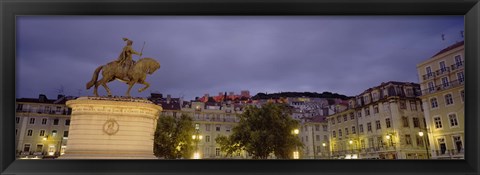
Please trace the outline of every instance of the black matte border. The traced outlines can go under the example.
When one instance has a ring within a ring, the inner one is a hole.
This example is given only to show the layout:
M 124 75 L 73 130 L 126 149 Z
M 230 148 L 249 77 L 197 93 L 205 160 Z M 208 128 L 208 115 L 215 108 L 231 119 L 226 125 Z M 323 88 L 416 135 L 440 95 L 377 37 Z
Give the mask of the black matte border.
M 275 1 L 261 0 L 206 0 L 202 1 L 188 0 L 143 0 L 139 1 L 127 0 L 107 1 L 83 0 L 0 0 L 1 21 L 0 70 L 0 143 L 0 174 L 163 174 L 319 174 L 455 174 L 479 174 L 479 130 L 478 109 L 479 103 L 478 84 L 480 77 L 479 67 L 480 15 L 480 6 L 477 0 L 319 0 L 279 0 Z M 430 160 L 426 161 L 404 160 L 284 160 L 163 160 L 154 161 L 140 160 L 46 160 L 42 161 L 28 160 L 15 160 L 14 153 L 15 79 L 15 19 L 16 15 L 465 15 L 466 87 L 466 116 L 472 116 L 465 119 L 465 144 L 466 154 L 465 160 Z

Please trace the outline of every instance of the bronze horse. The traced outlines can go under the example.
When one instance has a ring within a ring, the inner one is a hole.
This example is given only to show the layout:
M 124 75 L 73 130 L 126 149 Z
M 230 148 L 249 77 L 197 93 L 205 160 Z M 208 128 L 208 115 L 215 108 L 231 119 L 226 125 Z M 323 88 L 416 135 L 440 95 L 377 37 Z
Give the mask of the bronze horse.
M 86 88 L 89 89 L 95 84 L 94 92 L 94 96 L 98 96 L 97 90 L 99 85 L 101 85 L 107 90 L 108 96 L 112 96 L 111 92 L 107 84 L 108 83 L 116 79 L 123 82 L 126 82 L 129 86 L 125 96 L 130 97 L 130 91 L 135 83 L 143 84 L 146 86 L 137 91 L 141 92 L 147 89 L 150 85 L 145 81 L 147 72 L 149 74 L 153 74 L 156 70 L 160 68 L 160 64 L 155 60 L 151 58 L 142 58 L 133 64 L 128 70 L 122 66 L 119 62 L 115 61 L 109 62 L 108 64 L 100 66 L 95 70 L 91 81 L 86 84 Z M 102 71 L 102 79 L 97 81 L 99 72 Z

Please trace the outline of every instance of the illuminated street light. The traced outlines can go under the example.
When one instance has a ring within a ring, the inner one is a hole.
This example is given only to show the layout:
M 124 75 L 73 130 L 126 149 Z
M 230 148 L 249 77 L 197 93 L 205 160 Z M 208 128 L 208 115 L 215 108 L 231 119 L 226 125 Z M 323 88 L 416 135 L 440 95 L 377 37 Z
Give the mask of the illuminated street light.
M 389 139 L 391 138 L 390 135 L 386 135 L 386 139 L 390 140 Z
M 353 141 L 351 140 L 350 139 L 349 144 L 353 144 Z
M 420 137 L 422 137 L 424 142 L 427 156 L 427 159 L 430 159 L 429 151 L 428 150 L 428 146 L 426 141 L 426 137 L 423 137 L 424 133 L 420 131 L 419 133 L 418 133 Z
M 294 151 L 293 154 L 293 159 L 299 159 L 299 152 L 298 151 Z
M 200 159 L 200 153 L 199 152 L 195 152 L 193 158 L 194 159 Z
M 294 152 L 293 153 L 293 159 L 299 159 L 299 156 L 298 147 L 296 144 L 296 148 Z M 296 136 L 299 134 L 299 129 L 294 129 L 292 133 Z
M 326 145 L 326 143 L 322 143 L 322 146 L 325 147 Z

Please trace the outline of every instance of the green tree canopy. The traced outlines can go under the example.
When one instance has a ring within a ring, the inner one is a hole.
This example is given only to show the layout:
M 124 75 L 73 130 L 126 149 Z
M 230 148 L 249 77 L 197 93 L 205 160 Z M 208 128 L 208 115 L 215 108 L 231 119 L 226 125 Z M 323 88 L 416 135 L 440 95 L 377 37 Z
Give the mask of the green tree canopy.
M 286 105 L 282 104 L 267 103 L 260 108 L 253 106 L 248 106 L 240 117 L 240 123 L 232 129 L 233 133 L 229 137 L 223 136 L 217 138 L 216 141 L 221 146 L 221 150 L 225 152 L 229 155 L 239 150 L 244 150 L 252 155 L 254 159 L 266 159 L 272 152 L 278 158 L 287 159 L 293 157 L 293 152 L 298 147 L 303 147 L 303 145 L 298 138 L 291 132 L 295 129 L 298 129 L 299 123 L 291 118 L 289 109 Z
M 178 118 L 170 116 L 165 116 L 161 115 L 158 120 L 154 138 L 154 154 L 158 157 L 162 157 L 167 159 L 190 158 L 192 157 L 194 149 L 192 145 L 192 136 L 194 132 L 194 128 L 192 120 L 189 116 L 183 114 Z

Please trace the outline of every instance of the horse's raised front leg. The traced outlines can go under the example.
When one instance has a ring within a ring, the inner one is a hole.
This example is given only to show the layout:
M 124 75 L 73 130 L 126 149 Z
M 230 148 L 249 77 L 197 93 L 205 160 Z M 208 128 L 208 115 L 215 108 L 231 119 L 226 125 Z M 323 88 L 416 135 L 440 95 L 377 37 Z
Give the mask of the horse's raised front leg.
M 127 83 L 129 87 L 128 88 L 127 92 L 126 93 L 126 97 L 130 97 L 130 93 L 131 89 L 135 83 L 134 81 L 130 81 Z
M 140 84 L 144 84 L 146 86 L 138 90 L 138 92 L 142 92 L 148 88 L 149 88 L 150 84 L 147 82 L 143 80 L 139 81 Z

